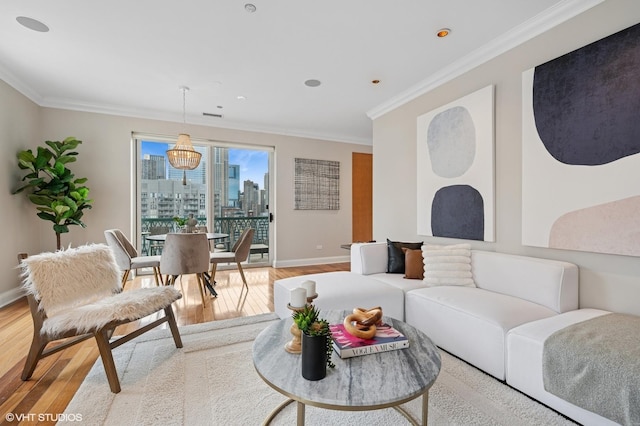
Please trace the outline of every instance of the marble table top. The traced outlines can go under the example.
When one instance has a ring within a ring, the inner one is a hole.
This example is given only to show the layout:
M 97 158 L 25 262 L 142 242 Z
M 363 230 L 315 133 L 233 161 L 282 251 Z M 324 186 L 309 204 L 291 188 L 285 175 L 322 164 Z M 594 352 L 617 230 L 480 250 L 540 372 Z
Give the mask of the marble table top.
M 308 381 L 301 376 L 301 355 L 288 353 L 284 348 L 285 343 L 291 340 L 290 328 L 292 324 L 292 318 L 283 319 L 263 330 L 255 340 L 253 346 L 253 359 L 255 368 L 261 377 L 272 387 L 279 392 L 295 400 L 314 406 L 337 409 L 358 409 L 379 408 L 400 404 L 425 394 L 437 378 L 441 367 L 441 360 L 438 350 L 426 334 L 403 322 L 389 317 L 383 317 L 384 321 L 390 324 L 408 337 L 410 344 L 408 348 L 350 358 L 342 359 L 334 352 L 332 358 L 336 368 L 327 368 L 327 375 L 324 379 L 316 381 Z M 320 317 L 328 320 L 330 324 L 341 323 L 349 311 L 321 311 Z

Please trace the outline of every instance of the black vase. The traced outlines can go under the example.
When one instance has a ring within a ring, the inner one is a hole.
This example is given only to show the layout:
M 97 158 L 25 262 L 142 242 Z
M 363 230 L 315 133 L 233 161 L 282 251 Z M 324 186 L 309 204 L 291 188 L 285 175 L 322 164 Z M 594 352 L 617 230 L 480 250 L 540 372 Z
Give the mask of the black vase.
M 326 376 L 327 360 L 327 342 L 328 336 L 312 336 L 302 333 L 302 351 L 301 355 L 302 359 L 302 374 L 303 378 L 313 381 L 320 380 Z

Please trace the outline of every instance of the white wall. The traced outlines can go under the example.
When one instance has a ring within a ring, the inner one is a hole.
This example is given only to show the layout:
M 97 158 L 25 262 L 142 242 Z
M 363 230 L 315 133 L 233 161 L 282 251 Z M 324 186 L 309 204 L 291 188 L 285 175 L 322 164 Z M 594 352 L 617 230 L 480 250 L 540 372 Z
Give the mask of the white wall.
M 3 211 L 5 239 L 9 234 L 9 244 L 0 244 L 0 267 L 5 279 L 0 282 L 0 306 L 16 295 L 19 282 L 16 272 L 7 275 L 16 264 L 17 251 L 38 252 L 55 250 L 55 235 L 49 223 L 37 218 L 34 206 L 22 196 L 10 193 L 22 175 L 18 169 L 14 154 L 19 150 L 43 144 L 44 140 L 60 140 L 68 136 L 74 136 L 83 141 L 78 150 L 78 161 L 70 167 L 77 177 L 87 177 L 94 208 L 86 211 L 84 218 L 87 228 L 70 227 L 70 233 L 62 235 L 62 246 L 104 241 L 103 230 L 110 228 L 121 228 L 130 236 L 132 203 L 131 188 L 131 132 L 173 135 L 185 130 L 182 124 L 117 116 L 37 107 L 0 80 L 0 119 L 10 125 L 0 127 L 4 146 L 12 155 L 4 159 L 5 166 L 0 182 L 7 188 L 0 197 L 6 207 Z M 371 146 L 367 146 L 295 137 L 199 126 L 188 126 L 186 130 L 195 138 L 275 147 L 275 205 L 272 211 L 275 216 L 274 266 L 289 266 L 348 261 L 348 253 L 339 245 L 351 241 L 351 152 L 372 152 Z M 340 211 L 293 211 L 293 170 L 295 157 L 340 161 Z M 315 248 L 319 245 L 323 246 L 322 251 Z
M 444 243 L 454 242 L 458 240 L 419 236 L 416 232 L 416 120 L 418 116 L 491 84 L 496 86 L 495 110 L 496 190 L 496 243 L 471 242 L 473 248 L 565 260 L 578 264 L 580 268 L 580 303 L 582 307 L 593 307 L 640 314 L 640 258 L 529 247 L 521 245 L 521 73 L 526 70 L 640 22 L 640 3 L 636 0 L 609 0 L 565 23 L 384 115 L 374 120 L 373 134 L 374 188 L 374 239 L 417 240 Z

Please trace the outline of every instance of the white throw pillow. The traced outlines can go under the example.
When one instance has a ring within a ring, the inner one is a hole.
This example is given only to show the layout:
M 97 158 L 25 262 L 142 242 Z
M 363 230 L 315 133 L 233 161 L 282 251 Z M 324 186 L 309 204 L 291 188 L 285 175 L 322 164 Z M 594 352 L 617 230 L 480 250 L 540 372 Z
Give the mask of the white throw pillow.
M 423 245 L 422 248 L 424 267 L 424 282 L 428 287 L 441 286 L 461 286 L 476 287 L 473 277 L 471 267 L 471 251 L 470 244 L 456 244 L 447 246 L 435 245 Z

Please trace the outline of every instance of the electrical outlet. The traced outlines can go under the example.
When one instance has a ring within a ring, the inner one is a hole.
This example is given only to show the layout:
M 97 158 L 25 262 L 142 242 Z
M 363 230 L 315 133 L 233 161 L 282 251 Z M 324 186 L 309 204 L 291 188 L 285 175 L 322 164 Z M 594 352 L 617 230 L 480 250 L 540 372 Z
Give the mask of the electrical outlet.
M 321 245 L 316 245 L 316 249 L 318 250 L 322 250 L 323 248 L 323 246 Z

